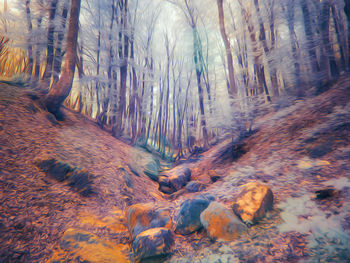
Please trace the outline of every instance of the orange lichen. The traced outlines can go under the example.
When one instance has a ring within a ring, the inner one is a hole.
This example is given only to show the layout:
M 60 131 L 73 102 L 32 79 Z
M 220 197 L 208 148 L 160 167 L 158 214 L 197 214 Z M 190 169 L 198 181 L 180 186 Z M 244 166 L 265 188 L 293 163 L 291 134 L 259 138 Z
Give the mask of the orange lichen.
M 252 223 L 264 215 L 265 211 L 271 204 L 268 203 L 273 201 L 273 196 L 271 191 L 268 186 L 261 184 L 258 182 L 251 182 L 242 186 L 242 190 L 238 196 L 234 205 L 234 209 L 239 215 L 243 221 Z
M 151 204 L 136 204 L 131 206 L 130 206 L 127 211 L 128 223 L 129 227 L 129 231 L 132 231 L 137 223 L 141 224 L 142 226 L 146 226 L 150 225 L 152 218 L 152 214 L 157 213 L 154 206 Z M 164 227 L 169 228 L 173 227 L 172 226 L 171 217 L 170 219 L 169 211 L 165 210 L 160 210 L 159 213 L 158 217 L 163 218 L 167 218 L 169 219 L 167 223 Z
M 121 263 L 125 263 L 129 261 L 126 255 L 129 248 L 125 245 L 119 244 L 115 244 L 109 241 L 103 240 L 99 238 L 95 235 L 91 233 L 82 230 L 74 229 L 68 229 L 62 238 L 61 246 L 56 250 L 51 258 L 48 262 L 74 262 L 78 260 L 80 262 L 87 261 L 93 263 L 107 262 L 114 263 L 116 262 Z
M 245 225 L 240 222 L 231 211 L 227 209 L 223 206 L 217 203 L 213 203 L 202 213 L 201 220 L 206 229 L 207 233 L 211 238 L 220 240 L 231 241 L 238 237 L 242 230 L 246 228 Z
M 83 225 L 87 225 L 100 228 L 104 228 L 105 227 L 116 233 L 127 231 L 127 229 L 124 222 L 124 218 L 122 214 L 119 209 L 119 211 L 115 211 L 113 216 L 103 217 L 105 218 L 100 218 L 93 214 L 86 212 L 80 213 L 78 217 L 79 218 L 79 222 Z
M 154 208 L 149 204 L 136 204 L 131 206 L 130 206 L 127 211 L 128 217 L 129 230 L 133 229 L 138 221 L 140 223 L 143 225 L 148 225 L 150 222 L 148 214 Z

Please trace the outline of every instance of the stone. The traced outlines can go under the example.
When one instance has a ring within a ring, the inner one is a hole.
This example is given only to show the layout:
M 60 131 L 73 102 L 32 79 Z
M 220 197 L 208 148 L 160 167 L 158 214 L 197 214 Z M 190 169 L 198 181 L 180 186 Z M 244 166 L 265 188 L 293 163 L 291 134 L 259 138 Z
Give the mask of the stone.
M 241 222 L 237 216 L 233 214 L 233 212 L 225 207 L 225 206 L 217 202 L 211 202 L 209 206 L 201 213 L 200 218 L 201 223 L 204 227 L 209 237 L 214 240 L 231 241 L 237 238 L 242 232 L 247 231 L 247 226 Z
M 273 205 L 273 194 L 270 188 L 267 186 L 258 182 L 250 182 L 240 187 L 242 188 L 240 192 L 236 198 L 232 208 L 236 215 L 240 217 L 242 221 L 248 224 L 254 224 L 260 219 L 265 216 L 267 210 L 271 210 Z
M 204 185 L 201 183 L 197 181 L 193 181 L 189 182 L 186 186 L 187 191 L 190 192 L 196 192 L 201 191 L 205 189 L 205 185 Z
M 128 229 L 133 240 L 135 240 L 136 236 L 142 232 L 151 228 L 164 227 L 171 228 L 172 224 L 171 218 L 168 210 L 163 208 L 156 208 L 153 203 L 148 203 L 146 204 L 137 204 L 130 206 L 127 210 L 127 217 Z
M 83 262 L 98 263 L 102 262 L 111 263 L 124 263 L 128 262 L 127 255 L 128 246 L 124 245 L 118 245 L 114 243 L 107 240 L 103 240 L 91 233 L 83 230 L 70 228 L 64 234 L 60 242 L 60 244 L 53 253 L 52 257 L 47 261 L 52 263 L 63 262 Z
M 316 199 L 324 199 L 332 197 L 336 195 L 337 193 L 337 191 L 335 189 L 331 188 L 326 188 L 328 189 L 323 189 L 315 191 L 316 197 Z
M 154 160 L 147 164 L 144 170 L 144 172 L 148 177 L 154 181 L 158 181 L 159 174 L 160 170 L 160 163 L 158 159 L 154 159 Z
M 81 169 L 77 167 L 73 167 L 68 164 L 61 161 L 54 159 L 56 158 L 52 158 L 47 160 L 39 160 L 34 163 L 38 168 L 44 172 L 49 176 L 60 182 L 66 182 L 72 189 L 74 191 L 80 194 L 85 197 L 87 197 L 95 194 L 94 184 L 93 179 L 96 177 L 90 173 L 85 169 Z
M 159 190 L 167 194 L 170 194 L 175 192 L 181 189 L 186 186 L 186 185 L 191 179 L 191 170 L 188 168 L 182 168 L 178 169 L 174 169 L 169 172 L 169 174 L 160 176 L 159 179 Z
M 176 226 L 175 233 L 179 234 L 184 235 L 190 234 L 200 229 L 202 226 L 200 219 L 200 215 L 208 206 L 211 200 L 204 198 L 197 198 L 191 199 L 186 200 L 181 204 L 179 212 L 176 218 Z
M 161 228 L 153 228 L 142 232 L 138 235 L 134 241 L 132 246 L 135 258 L 140 259 L 148 258 L 152 257 L 165 255 L 170 253 L 174 244 L 174 240 L 172 232 L 168 228 L 164 228 L 160 227 Z

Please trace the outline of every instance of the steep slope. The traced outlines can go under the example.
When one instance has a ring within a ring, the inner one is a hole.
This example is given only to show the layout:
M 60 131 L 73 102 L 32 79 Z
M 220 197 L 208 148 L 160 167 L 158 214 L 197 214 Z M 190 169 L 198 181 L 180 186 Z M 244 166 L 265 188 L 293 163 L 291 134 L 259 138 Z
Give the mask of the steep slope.
M 65 109 L 66 120 L 62 122 L 57 122 L 52 115 L 42 110 L 35 101 L 24 95 L 21 88 L 1 84 L 0 91 L 0 231 L 0 262 L 41 262 L 48 258 L 65 230 L 70 227 L 79 225 L 83 229 L 93 228 L 95 224 L 104 231 L 103 236 L 112 236 L 116 241 L 127 240 L 127 233 L 122 231 L 116 234 L 111 230 L 102 228 L 113 223 L 99 220 L 122 212 L 126 206 L 133 203 L 152 201 L 158 201 L 162 196 L 157 190 L 157 185 L 142 173 L 145 165 L 154 158 L 149 154 L 131 147 L 115 139 L 106 132 L 102 131 L 94 122 L 80 115 Z M 35 163 L 53 158 L 71 166 L 87 170 L 93 177 L 93 187 L 95 194 L 89 197 L 85 197 L 75 192 L 64 182 L 60 182 L 48 176 L 36 167 Z M 130 170 L 129 166 L 133 168 L 134 173 Z

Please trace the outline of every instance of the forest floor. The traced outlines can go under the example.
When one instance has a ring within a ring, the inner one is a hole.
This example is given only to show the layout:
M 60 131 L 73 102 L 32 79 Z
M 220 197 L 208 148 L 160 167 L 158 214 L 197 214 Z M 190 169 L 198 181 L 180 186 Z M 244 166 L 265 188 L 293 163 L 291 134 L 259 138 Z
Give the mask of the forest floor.
M 274 208 L 266 217 L 250 228 L 248 232 L 231 242 L 212 242 L 203 231 L 187 236 L 176 235 L 174 255 L 164 260 L 171 262 L 220 262 L 234 262 L 234 259 L 241 262 L 348 262 L 350 258 L 350 151 L 350 77 L 343 76 L 329 91 L 315 97 L 295 102 L 292 106 L 274 111 L 257 120 L 254 126 L 255 133 L 241 142 L 246 152 L 235 161 L 229 159 L 217 161 L 217 154 L 227 142 L 221 143 L 199 156 L 199 161 L 191 165 L 192 174 L 191 179 L 200 181 L 207 186 L 201 193 L 211 193 L 220 202 L 230 206 L 239 186 L 251 181 L 261 181 L 270 186 L 274 195 Z M 118 246 L 128 260 L 127 255 L 130 250 L 130 243 L 124 215 L 126 209 L 130 204 L 152 202 L 169 207 L 174 217 L 182 201 L 199 194 L 182 190 L 169 196 L 158 191 L 158 185 L 143 173 L 145 166 L 156 158 L 142 149 L 132 147 L 115 139 L 107 132 L 102 130 L 90 119 L 64 108 L 65 120 L 57 122 L 52 115 L 42 110 L 36 102 L 25 96 L 22 88 L 0 83 L 0 262 L 44 262 L 60 256 L 59 246 L 62 236 L 67 229 L 82 229 Z M 93 195 L 87 197 L 80 194 L 63 182 L 58 182 L 37 168 L 36 162 L 52 158 L 59 160 L 72 166 L 81 168 L 93 175 Z M 336 189 L 336 194 L 330 198 L 319 200 L 315 198 L 315 191 L 330 188 Z M 214 184 L 211 179 L 214 173 L 218 179 Z

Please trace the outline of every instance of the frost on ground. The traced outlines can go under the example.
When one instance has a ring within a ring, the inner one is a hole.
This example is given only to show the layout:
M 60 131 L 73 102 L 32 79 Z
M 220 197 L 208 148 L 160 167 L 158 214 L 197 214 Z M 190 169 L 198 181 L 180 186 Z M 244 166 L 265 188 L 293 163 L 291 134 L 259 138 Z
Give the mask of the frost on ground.
M 277 208 L 282 209 L 281 216 L 284 222 L 278 226 L 280 232 L 288 232 L 293 231 L 308 234 L 308 246 L 310 253 L 310 262 L 320 262 L 321 259 L 330 262 L 336 259 L 339 262 L 346 262 L 350 257 L 350 252 L 348 248 L 350 247 L 350 233 L 343 228 L 344 219 L 348 216 L 345 212 L 350 210 L 342 208 L 342 211 L 346 211 L 338 214 L 333 214 L 327 211 L 323 211 L 317 207 L 317 204 L 310 194 L 300 193 L 301 197 L 289 198 L 286 201 L 279 204 Z M 342 189 L 350 184 L 349 180 L 345 178 L 327 181 L 325 185 L 331 185 L 337 188 L 337 189 L 342 188 Z M 340 187 L 341 183 L 345 187 Z

